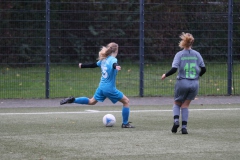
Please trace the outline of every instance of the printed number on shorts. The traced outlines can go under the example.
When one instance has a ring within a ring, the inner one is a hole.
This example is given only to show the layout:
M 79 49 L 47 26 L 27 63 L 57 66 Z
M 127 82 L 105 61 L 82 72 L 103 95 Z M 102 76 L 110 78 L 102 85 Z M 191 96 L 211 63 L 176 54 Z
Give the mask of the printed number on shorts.
M 196 75 L 196 68 L 195 70 L 196 63 L 186 63 L 185 67 L 184 68 L 186 76 L 186 78 L 194 78 Z

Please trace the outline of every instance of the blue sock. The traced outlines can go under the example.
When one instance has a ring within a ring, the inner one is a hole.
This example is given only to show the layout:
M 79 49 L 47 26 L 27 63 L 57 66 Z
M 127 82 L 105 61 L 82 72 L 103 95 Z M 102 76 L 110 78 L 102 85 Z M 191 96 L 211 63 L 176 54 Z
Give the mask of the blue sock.
M 79 97 L 74 99 L 76 100 L 72 103 L 84 104 L 88 104 L 89 102 L 89 98 L 85 97 Z
M 175 104 L 174 104 L 172 108 L 173 112 L 174 120 L 174 122 L 179 121 L 180 110 L 180 106 L 179 106 Z
M 122 116 L 123 124 L 127 124 L 128 122 L 129 115 L 130 111 L 130 108 L 126 107 L 123 106 L 122 111 Z

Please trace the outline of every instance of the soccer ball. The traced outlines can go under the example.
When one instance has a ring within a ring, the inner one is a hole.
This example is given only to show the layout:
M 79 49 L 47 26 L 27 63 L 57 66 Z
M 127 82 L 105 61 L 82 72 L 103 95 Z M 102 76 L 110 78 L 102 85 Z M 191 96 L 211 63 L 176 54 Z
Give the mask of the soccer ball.
M 116 119 L 114 115 L 110 114 L 106 114 L 103 118 L 103 124 L 107 127 L 111 127 L 116 123 Z

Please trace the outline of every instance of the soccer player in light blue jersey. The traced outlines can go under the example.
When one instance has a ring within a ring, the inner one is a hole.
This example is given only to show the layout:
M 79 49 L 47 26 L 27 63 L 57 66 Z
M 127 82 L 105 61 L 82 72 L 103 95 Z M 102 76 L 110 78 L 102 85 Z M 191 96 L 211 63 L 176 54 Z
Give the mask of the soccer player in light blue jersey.
M 93 68 L 100 67 L 102 75 L 100 81 L 99 85 L 95 92 L 94 96 L 91 98 L 83 97 L 79 97 L 77 98 L 71 97 L 61 100 L 60 104 L 74 103 L 91 105 L 95 105 L 98 101 L 102 102 L 107 98 L 109 98 L 113 104 L 119 101 L 123 104 L 122 111 L 122 128 L 133 128 L 135 127 L 131 125 L 129 121 L 128 122 L 130 112 L 129 103 L 129 99 L 120 91 L 116 88 L 116 79 L 117 73 L 121 70 L 121 66 L 117 63 L 117 61 L 116 57 L 118 53 L 118 44 L 112 42 L 107 45 L 108 46 L 103 46 L 100 51 L 99 54 L 98 61 L 90 64 L 85 64 L 79 63 L 79 68 Z
M 187 127 L 188 120 L 189 116 L 189 111 L 188 109 L 192 99 L 193 101 L 198 93 L 199 85 L 199 77 L 203 75 L 206 71 L 205 65 L 202 57 L 198 51 L 192 49 L 192 45 L 194 41 L 194 37 L 189 33 L 182 33 L 180 37 L 181 39 L 180 44 L 179 42 L 179 47 L 183 49 L 175 55 L 172 65 L 172 68 L 167 73 L 162 75 L 161 79 L 163 80 L 167 77 L 173 74 L 178 70 L 177 80 L 175 85 L 174 94 L 173 114 L 174 122 L 172 129 L 172 133 L 176 133 L 179 126 L 179 122 L 180 112 L 181 110 L 182 120 L 182 128 L 181 130 L 182 134 L 188 134 Z

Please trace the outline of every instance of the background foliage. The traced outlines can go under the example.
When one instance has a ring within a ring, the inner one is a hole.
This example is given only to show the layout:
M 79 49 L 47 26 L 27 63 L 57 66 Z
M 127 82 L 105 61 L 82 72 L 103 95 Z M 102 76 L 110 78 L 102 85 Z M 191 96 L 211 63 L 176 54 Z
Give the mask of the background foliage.
M 139 70 L 137 66 L 139 65 L 139 38 L 140 33 L 139 26 L 140 22 L 139 15 L 139 0 L 123 0 L 119 1 L 111 0 L 87 0 L 50 0 L 50 57 L 51 69 L 50 76 L 51 86 L 56 86 L 50 89 L 52 93 L 60 91 L 62 86 L 66 85 L 66 81 L 76 83 L 74 79 L 71 79 L 78 71 L 72 73 L 73 75 L 69 76 L 64 79 L 54 75 L 62 75 L 64 70 L 57 66 L 65 66 L 73 65 L 76 67 L 79 62 L 91 62 L 96 60 L 98 52 L 101 46 L 113 41 L 118 43 L 120 47 L 118 59 L 121 64 L 126 66 L 133 65 L 130 69 L 123 71 L 135 77 L 128 78 L 119 76 L 119 81 L 125 82 L 128 89 L 133 85 L 136 89 L 132 95 L 137 97 L 138 93 Z M 170 69 L 173 56 L 179 51 L 178 43 L 181 32 L 189 32 L 193 34 L 195 38 L 194 49 L 198 50 L 202 55 L 207 66 L 217 66 L 220 68 L 207 68 L 210 72 L 206 75 L 208 80 L 203 80 L 204 84 L 211 80 L 215 84 L 222 84 L 221 87 L 226 87 L 227 79 L 226 67 L 228 50 L 228 0 L 181 0 L 177 1 L 161 0 L 160 2 L 156 0 L 144 0 L 144 53 L 145 69 L 144 76 L 145 92 L 147 96 L 152 96 L 165 95 L 165 91 L 161 89 L 158 83 L 161 74 Z M 1 93 L 8 98 L 10 97 L 9 88 L 13 90 L 29 91 L 29 87 L 37 86 L 41 88 L 41 97 L 44 95 L 45 85 L 46 46 L 46 0 L 34 0 L 30 1 L 24 0 L 13 0 L 11 1 L 0 1 L 0 17 L 2 21 L 0 24 L 0 31 L 2 38 L 0 42 L 0 65 L 3 78 L 1 82 L 2 89 Z M 233 7 L 233 43 L 234 81 L 235 85 L 234 94 L 239 94 L 237 82 L 239 77 L 237 65 L 239 62 L 240 44 L 240 29 L 239 18 L 240 2 L 235 0 Z M 27 79 L 33 83 L 19 89 L 19 84 L 17 79 L 6 79 L 6 72 L 16 76 L 21 68 L 25 68 L 24 74 L 28 75 Z M 95 91 L 91 89 L 92 84 L 87 81 L 85 85 L 91 93 Z M 226 95 L 226 89 L 211 94 Z M 69 96 L 67 94 L 52 94 L 52 97 L 58 97 Z M 169 83 L 169 91 L 167 95 L 172 91 L 173 84 Z M 35 73 L 41 74 L 41 78 L 36 80 Z M 119 85 L 119 89 L 128 92 L 128 90 Z M 35 67 L 35 70 L 31 72 L 31 70 L 24 67 Z M 92 71 L 88 71 L 89 76 L 94 78 Z M 80 86 L 70 84 L 72 88 L 77 88 Z M 201 94 L 208 96 L 209 92 L 203 92 Z M 149 70 L 148 69 L 151 65 L 156 66 Z M 23 98 L 27 95 L 17 94 Z M 210 90 L 214 91 L 214 84 Z M 215 78 L 220 76 L 221 78 L 216 80 Z M 35 94 L 29 94 L 34 97 Z

